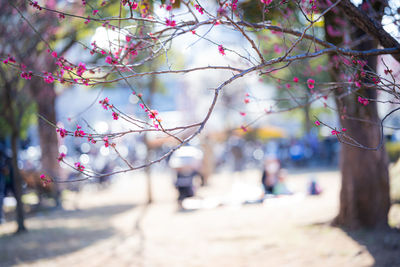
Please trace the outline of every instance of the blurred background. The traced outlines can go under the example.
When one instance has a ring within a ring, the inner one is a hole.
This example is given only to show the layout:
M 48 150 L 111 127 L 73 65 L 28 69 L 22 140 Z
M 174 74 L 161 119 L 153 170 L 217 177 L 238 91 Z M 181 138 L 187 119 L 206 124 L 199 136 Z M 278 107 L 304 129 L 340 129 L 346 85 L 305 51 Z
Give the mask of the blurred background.
M 146 104 L 157 111 L 164 128 L 171 128 L 203 121 L 211 103 L 214 89 L 231 76 L 229 71 L 207 70 L 185 74 L 152 75 L 110 85 L 92 87 L 60 84 L 46 84 L 37 78 L 35 85 L 17 83 L 7 88 L 17 73 L 1 76 L 3 94 L 9 96 L 15 105 L 0 104 L 5 115 L 0 117 L 0 205 L 0 266 L 186 266 L 400 266 L 400 235 L 398 231 L 351 230 L 332 226 L 331 222 L 339 211 L 340 172 L 339 168 L 341 145 L 329 128 L 313 124 L 317 119 L 334 128 L 340 129 L 333 99 L 328 98 L 308 105 L 307 84 L 291 85 L 296 92 L 287 92 L 290 86 L 271 77 L 263 78 L 255 74 L 234 82 L 222 90 L 216 108 L 201 134 L 188 144 L 160 162 L 136 171 L 126 172 L 126 160 L 135 167 L 161 157 L 177 144 L 176 140 L 159 132 L 123 135 L 114 139 L 116 150 L 105 146 L 103 142 L 93 144 L 85 138 L 60 137 L 55 126 L 74 131 L 79 124 L 85 132 L 108 134 L 136 129 L 133 124 L 114 117 L 98 103 L 106 98 L 116 107 L 133 118 L 148 120 L 147 115 L 139 105 L 137 94 L 141 93 Z M 167 55 L 174 60 L 172 68 L 189 68 L 206 65 L 228 65 L 234 63 L 237 68 L 246 66 L 232 50 L 244 54 L 251 50 L 238 32 L 222 26 L 207 35 L 226 45 L 228 57 L 220 56 L 217 47 L 204 40 L 193 42 L 191 37 L 179 36 Z M 90 25 L 87 31 L 78 31 L 80 24 L 72 24 L 56 30 L 58 40 L 52 40 L 54 47 L 75 64 L 86 62 L 88 68 L 103 64 L 105 58 L 91 56 L 89 50 L 83 52 L 76 39 L 86 43 L 106 43 L 113 31 Z M 400 228 L 400 130 L 385 127 L 384 136 L 390 161 L 391 207 L 389 214 L 389 227 Z M 290 80 L 294 75 L 304 81 L 312 74 L 321 82 L 328 81 L 325 67 L 328 57 L 298 65 L 294 64 L 283 76 Z M 66 154 L 65 161 L 72 165 L 77 161 L 89 169 L 102 174 L 117 172 L 117 174 L 88 179 L 63 162 L 56 162 L 60 153 Z M 46 67 L 53 58 L 37 42 L 38 56 L 28 60 Z M 151 65 L 138 68 L 138 72 L 167 69 L 167 58 L 162 56 Z M 14 36 L 1 37 L 12 45 L 18 41 L 26 51 L 33 36 Z M 270 37 L 260 44 L 263 48 L 276 53 L 281 51 L 279 40 Z M 42 173 L 61 181 L 43 186 Z M 20 176 L 22 192 L 15 191 L 14 180 L 17 170 Z M 386 122 L 390 125 L 399 125 L 400 115 L 393 114 Z M 187 137 L 195 131 L 190 129 L 176 133 L 179 138 Z M 4 21 L 16 15 L 6 9 L 0 19 Z M 386 105 L 378 108 L 384 115 L 390 107 Z M 47 23 L 55 27 L 49 19 L 42 18 L 38 23 Z M 292 93 L 303 102 L 293 104 Z M 205 34 L 208 29 L 197 29 L 197 35 Z M 103 12 L 112 12 L 115 7 L 111 6 Z M 380 72 L 384 75 L 384 68 L 380 65 Z M 22 224 L 28 231 L 20 231 Z

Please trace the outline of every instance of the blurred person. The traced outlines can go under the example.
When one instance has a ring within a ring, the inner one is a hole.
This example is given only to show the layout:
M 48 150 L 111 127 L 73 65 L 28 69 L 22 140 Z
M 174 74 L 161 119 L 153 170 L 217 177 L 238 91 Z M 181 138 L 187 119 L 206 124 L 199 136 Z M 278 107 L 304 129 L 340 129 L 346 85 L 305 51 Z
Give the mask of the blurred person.
M 278 180 L 274 187 L 273 188 L 273 194 L 276 195 L 291 195 L 292 193 L 288 188 L 285 183 L 287 176 L 287 170 L 285 169 L 280 169 L 278 173 Z
M 264 188 L 265 195 L 266 194 L 273 194 L 274 188 L 277 183 L 279 179 L 279 172 L 281 167 L 280 162 L 276 156 L 274 155 L 268 155 L 264 162 L 262 177 L 261 182 Z
M 309 182 L 308 189 L 308 194 L 311 195 L 318 195 L 322 193 L 322 190 L 317 182 L 315 178 L 311 178 Z
M 4 221 L 3 210 L 3 202 L 5 197 L 6 191 L 6 178 L 7 170 L 6 157 L 3 152 L 1 148 L 0 150 L 0 224 L 2 224 L 5 220 Z
M 179 209 L 183 209 L 183 200 L 190 197 L 194 197 L 195 193 L 194 185 L 193 181 L 196 176 L 201 176 L 200 171 L 201 164 L 203 157 L 203 153 L 198 149 L 194 147 L 190 146 L 184 146 L 174 153 L 171 157 L 169 161 L 169 166 L 176 171 L 176 175 L 175 186 L 178 191 L 178 205 Z
M 8 194 L 10 191 L 15 196 L 13 177 L 13 171 L 11 159 L 9 156 L 2 152 L 1 151 L 0 160 L 0 224 L 4 222 L 5 221 L 3 211 L 3 203 L 4 199 Z

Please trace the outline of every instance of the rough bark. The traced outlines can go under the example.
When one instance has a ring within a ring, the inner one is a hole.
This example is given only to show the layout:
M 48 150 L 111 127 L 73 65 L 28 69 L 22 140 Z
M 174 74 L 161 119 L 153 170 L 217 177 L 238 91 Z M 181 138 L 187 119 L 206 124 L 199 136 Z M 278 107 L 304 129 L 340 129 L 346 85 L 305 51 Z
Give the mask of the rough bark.
M 370 228 L 387 226 L 387 218 L 390 205 L 388 168 L 388 158 L 384 146 L 377 151 L 358 148 L 350 145 L 342 144 L 341 151 L 340 165 L 342 178 L 342 185 L 340 193 L 340 204 L 339 213 L 335 219 L 334 223 L 341 226 L 353 228 L 366 227 Z M 352 94 L 345 97 L 341 97 L 345 88 L 336 90 L 336 101 L 342 126 L 347 129 L 347 134 L 366 147 L 377 147 L 381 139 L 380 132 L 379 118 L 376 103 L 372 101 L 366 106 L 360 104 L 357 100 L 358 95 Z M 362 88 L 357 93 L 372 100 L 377 98 L 376 88 Z M 371 49 L 376 47 L 378 42 L 369 40 L 359 44 L 358 49 L 363 50 Z M 333 81 L 340 81 L 340 69 L 332 68 L 331 73 L 331 77 Z M 377 60 L 372 56 L 365 59 L 370 67 L 376 70 Z M 343 39 L 339 37 L 330 37 L 327 33 L 327 41 L 337 44 L 342 43 Z M 334 14 L 330 14 L 325 17 L 326 25 L 335 25 L 334 20 Z M 364 33 L 359 27 L 352 38 L 358 38 Z
M 338 5 L 340 9 L 346 16 L 348 20 L 349 20 L 360 29 L 376 40 L 385 48 L 398 48 L 400 51 L 400 43 L 393 37 L 389 33 L 384 30 L 380 22 L 376 20 L 372 17 L 370 13 L 367 13 L 362 10 L 358 8 L 349 0 L 342 0 Z M 392 56 L 400 63 L 400 54 L 393 54 Z M 369 5 L 369 12 L 371 9 Z M 378 0 L 374 3 L 379 2 Z

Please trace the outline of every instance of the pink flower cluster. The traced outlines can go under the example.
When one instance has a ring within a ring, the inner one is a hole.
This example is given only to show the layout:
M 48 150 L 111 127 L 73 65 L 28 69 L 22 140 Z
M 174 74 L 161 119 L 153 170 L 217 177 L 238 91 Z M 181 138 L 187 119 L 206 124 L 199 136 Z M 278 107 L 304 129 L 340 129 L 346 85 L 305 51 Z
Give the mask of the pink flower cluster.
M 42 186 L 45 187 L 52 182 L 52 179 L 50 178 L 45 178 L 47 177 L 43 174 L 41 174 L 40 177 L 41 183 L 42 181 Z
M 307 83 L 309 89 L 313 89 L 314 88 L 315 80 L 311 79 L 309 79 L 308 78 Z
M 66 130 L 63 128 L 58 128 L 57 127 L 56 132 L 58 132 L 63 139 L 67 134 L 67 130 Z
M 20 76 L 22 76 L 20 77 L 27 80 L 31 80 L 31 79 L 33 75 L 32 71 L 27 72 L 23 71 Z
M 262 3 L 266 5 L 270 5 L 272 1 L 273 0 L 260 0 L 261 2 Z
M 78 76 L 82 76 L 85 71 L 87 70 L 86 67 L 85 63 L 80 62 L 78 65 L 77 70 L 76 68 L 76 72 Z
M 96 144 L 97 141 L 95 140 L 94 139 L 91 134 L 88 134 L 88 142 L 93 143 L 91 144 Z
M 225 55 L 225 50 L 223 46 L 221 45 L 219 45 L 218 48 L 219 52 L 221 55 Z
M 366 98 L 364 98 L 360 96 L 358 96 L 358 102 L 365 106 L 369 104 L 369 100 Z
M 42 10 L 42 8 L 38 3 L 37 1 L 33 1 L 28 4 L 35 8 L 39 10 Z
M 83 172 L 85 168 L 86 167 L 79 162 L 75 162 L 74 165 L 77 169 L 78 171 Z
M 7 58 L 8 59 L 3 60 L 4 65 L 5 64 L 12 63 L 16 63 L 16 61 L 13 57 L 9 55 Z
M 79 125 L 76 126 L 77 128 L 74 133 L 74 136 L 77 137 L 83 137 L 87 134 L 80 128 L 83 128 Z
M 118 61 L 117 60 L 112 58 L 111 56 L 107 56 L 105 60 L 105 62 L 111 65 L 113 65 L 117 64 Z
M 107 97 L 104 99 L 99 101 L 99 102 L 105 110 L 108 110 L 108 108 L 112 108 L 113 107 L 110 103 L 109 105 L 109 99 Z
M 58 162 L 64 161 L 62 160 L 65 158 L 66 154 L 64 153 L 60 153 L 58 159 L 57 157 Z
M 165 21 L 166 25 L 166 26 L 175 27 L 176 25 L 176 21 L 171 19 L 171 20 L 167 18 L 166 19 L 166 23 Z
M 153 123 L 154 127 L 158 129 L 159 128 L 159 124 L 161 121 L 161 119 L 156 115 L 160 115 L 159 114 L 157 110 L 150 110 L 146 108 L 145 107 L 142 103 L 139 103 L 139 105 L 147 114 L 149 118 L 153 120 Z
M 45 82 L 51 84 L 49 83 L 53 83 L 55 79 L 54 78 L 52 73 L 44 72 L 44 76 L 43 78 Z
M 112 115 L 114 120 L 118 120 L 119 116 L 119 114 L 115 112 L 113 112 Z
M 204 9 L 200 6 L 197 4 L 194 5 L 194 6 L 197 11 L 201 14 L 203 15 L 204 13 Z

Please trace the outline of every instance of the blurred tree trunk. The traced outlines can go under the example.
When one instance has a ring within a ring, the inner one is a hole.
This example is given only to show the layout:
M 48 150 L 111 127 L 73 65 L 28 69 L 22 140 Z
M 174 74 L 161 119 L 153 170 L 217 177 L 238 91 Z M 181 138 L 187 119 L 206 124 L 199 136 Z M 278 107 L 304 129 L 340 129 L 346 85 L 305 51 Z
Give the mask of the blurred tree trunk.
M 17 106 L 13 98 L 12 85 L 6 81 L 4 81 L 5 98 L 6 116 L 11 127 L 11 138 L 12 160 L 12 171 L 9 172 L 13 180 L 13 186 L 14 196 L 16 200 L 17 204 L 16 210 L 17 216 L 17 224 L 18 226 L 17 233 L 26 231 L 26 228 L 24 224 L 24 211 L 22 199 L 22 179 L 18 167 L 18 151 L 19 129 L 20 121 L 17 119 L 22 116 L 17 116 L 16 107 Z M 4 74 L 3 79 L 7 78 Z
M 344 144 L 341 145 L 340 164 L 342 179 L 342 185 L 340 193 L 340 206 L 339 213 L 333 222 L 338 225 L 352 228 L 365 227 L 386 227 L 388 213 L 390 206 L 388 164 L 388 158 L 383 144 L 378 151 L 371 150 L 367 150 Z M 340 88 L 335 91 L 336 102 L 342 127 L 347 129 L 347 134 L 366 147 L 376 147 L 380 142 L 380 120 L 378 113 L 376 102 L 371 102 L 366 106 L 359 104 L 357 98 L 357 94 L 353 94 L 345 96 L 343 94 L 347 88 Z M 358 94 L 373 100 L 377 98 L 377 93 L 376 89 L 363 87 L 358 90 Z M 376 41 L 368 40 L 359 44 L 355 49 L 366 50 L 376 48 L 378 44 Z M 344 78 L 340 78 L 341 69 L 335 68 L 331 68 L 331 77 L 334 82 L 339 82 Z M 335 25 L 338 29 L 342 28 L 333 21 L 337 15 L 330 13 L 325 16 L 326 25 Z M 376 71 L 377 63 L 377 57 L 369 57 L 364 59 L 372 70 Z M 339 44 L 343 43 L 343 37 L 331 37 L 327 32 L 326 37 L 327 41 L 335 44 Z M 351 35 L 351 40 L 356 40 L 366 33 L 357 28 L 355 33 Z M 330 62 L 334 62 L 332 54 Z
M 42 119 L 39 118 L 38 125 L 38 129 L 40 141 L 40 145 L 42 153 L 41 158 L 42 168 L 42 172 L 50 177 L 59 178 L 59 164 L 57 160 L 58 154 L 58 140 L 55 128 Z M 47 84 L 40 80 L 31 83 L 31 89 L 38 108 L 38 113 L 47 120 L 53 123 L 57 123 L 55 106 L 56 94 L 54 88 L 54 84 Z M 51 194 L 55 201 L 57 207 L 61 207 L 60 191 L 57 183 L 51 183 Z

